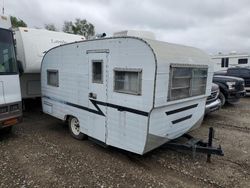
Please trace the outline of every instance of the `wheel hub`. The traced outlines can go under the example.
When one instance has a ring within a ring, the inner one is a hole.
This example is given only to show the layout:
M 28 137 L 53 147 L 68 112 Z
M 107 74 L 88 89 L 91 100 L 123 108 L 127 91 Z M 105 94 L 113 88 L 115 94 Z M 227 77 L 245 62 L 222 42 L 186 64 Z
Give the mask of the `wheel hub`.
M 79 121 L 75 118 L 74 117 L 71 121 L 71 129 L 73 133 L 73 134 L 78 135 L 80 134 L 80 128 Z

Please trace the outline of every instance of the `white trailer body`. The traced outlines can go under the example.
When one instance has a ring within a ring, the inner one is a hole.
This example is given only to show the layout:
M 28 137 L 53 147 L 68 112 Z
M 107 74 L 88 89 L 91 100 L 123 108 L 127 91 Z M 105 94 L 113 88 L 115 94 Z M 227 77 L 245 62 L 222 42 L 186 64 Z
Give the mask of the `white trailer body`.
M 0 15 L 0 129 L 3 128 L 10 130 L 11 126 L 21 121 L 22 117 L 21 93 L 20 88 L 19 76 L 18 72 L 14 46 L 13 32 L 9 29 L 11 28 L 10 17 L 6 16 Z
M 86 39 L 82 36 L 58 32 L 41 29 L 24 28 L 20 27 L 15 32 L 16 45 L 17 53 L 17 58 L 21 71 L 20 79 L 21 85 L 22 99 L 41 97 L 40 71 L 41 63 L 43 57 L 46 51 L 56 46 L 72 42 L 83 40 Z
M 84 41 L 60 46 L 49 50 L 44 57 L 41 68 L 42 104 L 44 112 L 62 120 L 68 120 L 70 116 L 75 118 L 75 129 L 71 129 L 74 135 L 83 133 L 108 145 L 130 151 L 139 154 L 143 154 L 199 126 L 203 119 L 206 101 L 206 97 L 210 95 L 213 71 L 213 66 L 208 55 L 198 49 L 159 41 L 132 37 L 116 37 Z
M 230 54 L 220 54 L 211 56 L 212 60 L 214 63 L 214 71 L 217 71 L 226 70 L 230 67 L 235 67 L 237 66 L 242 67 L 249 66 L 250 64 L 250 55 L 248 54 L 242 54 L 232 53 Z

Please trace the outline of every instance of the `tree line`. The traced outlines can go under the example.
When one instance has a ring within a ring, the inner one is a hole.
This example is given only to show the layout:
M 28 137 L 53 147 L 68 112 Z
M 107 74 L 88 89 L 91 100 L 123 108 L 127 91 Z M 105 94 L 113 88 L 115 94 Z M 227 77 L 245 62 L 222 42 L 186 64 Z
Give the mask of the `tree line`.
M 62 29 L 63 32 L 73 34 L 81 35 L 87 38 L 89 38 L 95 35 L 95 28 L 93 24 L 89 22 L 85 19 L 76 18 L 75 21 L 64 21 L 64 23 Z M 11 16 L 11 23 L 13 28 L 22 27 L 27 27 L 28 25 L 21 19 Z M 55 26 L 55 25 L 51 23 L 50 24 L 46 24 L 45 23 L 44 28 L 51 31 L 59 31 Z

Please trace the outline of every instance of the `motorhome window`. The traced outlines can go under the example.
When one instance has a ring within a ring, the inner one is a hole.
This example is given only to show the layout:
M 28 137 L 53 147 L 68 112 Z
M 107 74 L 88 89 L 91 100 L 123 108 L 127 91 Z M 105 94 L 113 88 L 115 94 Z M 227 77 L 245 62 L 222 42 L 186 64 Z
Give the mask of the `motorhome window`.
M 12 34 L 12 32 L 7 30 L 1 29 L 0 30 L 0 74 L 17 74 L 17 65 L 15 55 L 14 46 L 14 42 Z
M 114 72 L 114 91 L 117 92 L 124 93 L 128 94 L 141 95 L 141 80 L 142 70 L 121 70 L 115 69 Z
M 229 65 L 229 58 L 222 58 L 221 61 L 221 67 L 228 67 Z
M 95 83 L 101 83 L 102 85 L 103 81 L 103 69 L 102 71 L 103 67 L 102 66 L 103 62 L 101 61 L 93 61 L 92 64 L 92 82 Z
M 47 70 L 47 84 L 51 86 L 59 87 L 59 81 L 58 70 Z
M 242 59 L 238 59 L 238 64 L 247 64 L 248 63 L 248 59 L 246 58 Z
M 171 67 L 170 74 L 170 84 L 169 95 L 168 99 L 169 101 L 181 99 L 191 97 L 193 96 L 204 95 L 206 91 L 207 73 L 207 68 L 184 67 Z

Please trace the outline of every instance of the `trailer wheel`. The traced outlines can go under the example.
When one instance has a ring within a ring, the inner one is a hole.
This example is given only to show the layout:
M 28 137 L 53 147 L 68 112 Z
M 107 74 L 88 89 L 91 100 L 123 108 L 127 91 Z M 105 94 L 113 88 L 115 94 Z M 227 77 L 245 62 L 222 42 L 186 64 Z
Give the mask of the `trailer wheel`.
M 226 101 L 225 95 L 221 92 L 219 94 L 219 98 L 221 101 L 221 106 L 225 106 L 224 105 Z
M 70 132 L 73 138 L 80 140 L 86 139 L 87 137 L 86 135 L 80 132 L 80 127 L 79 120 L 75 117 L 70 117 L 68 121 L 68 125 L 69 125 Z

